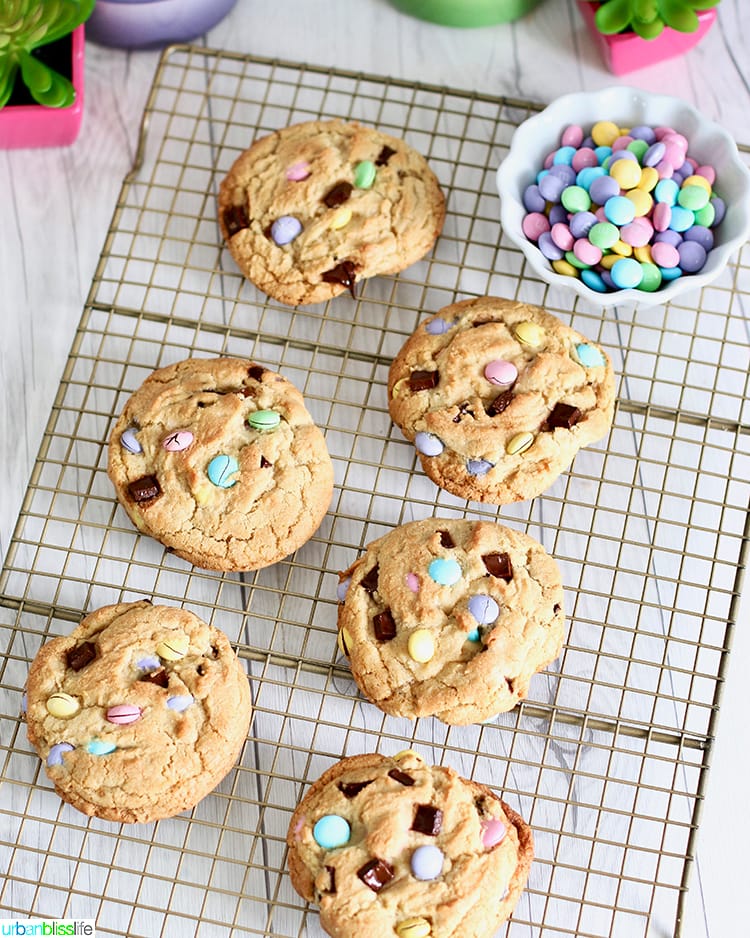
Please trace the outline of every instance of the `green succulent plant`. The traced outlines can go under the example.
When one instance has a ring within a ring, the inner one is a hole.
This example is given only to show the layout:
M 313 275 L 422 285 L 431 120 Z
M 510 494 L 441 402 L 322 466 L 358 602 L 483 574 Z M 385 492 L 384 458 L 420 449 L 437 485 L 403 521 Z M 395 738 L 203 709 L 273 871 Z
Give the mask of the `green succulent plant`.
M 36 50 L 66 36 L 86 20 L 93 10 L 95 0 L 0 0 L 0 109 L 10 100 L 19 71 L 22 80 L 37 103 L 51 107 L 69 107 L 75 99 L 75 88 L 68 79 L 50 67 L 35 54 Z
M 699 26 L 698 12 L 716 7 L 721 0 L 588 0 L 588 2 L 600 2 L 595 17 L 596 28 L 603 34 L 610 35 L 632 30 L 644 39 L 655 39 L 666 26 L 681 32 L 695 32 Z

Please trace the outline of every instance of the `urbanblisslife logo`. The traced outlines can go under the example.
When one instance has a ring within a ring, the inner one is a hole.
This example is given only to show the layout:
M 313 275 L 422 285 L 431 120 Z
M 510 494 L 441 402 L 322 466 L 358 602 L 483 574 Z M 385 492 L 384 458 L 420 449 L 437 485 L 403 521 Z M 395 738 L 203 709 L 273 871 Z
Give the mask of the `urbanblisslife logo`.
M 22 936 L 26 938 L 33 936 L 82 936 L 89 938 L 96 938 L 95 919 L 80 920 L 76 919 L 33 919 L 23 920 L 3 918 L 0 921 L 0 936 Z

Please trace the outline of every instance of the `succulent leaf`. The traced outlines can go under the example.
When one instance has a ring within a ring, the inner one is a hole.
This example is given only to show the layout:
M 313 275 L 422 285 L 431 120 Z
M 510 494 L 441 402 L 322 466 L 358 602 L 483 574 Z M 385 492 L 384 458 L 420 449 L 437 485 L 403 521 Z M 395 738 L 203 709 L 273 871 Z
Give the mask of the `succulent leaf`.
M 595 23 L 598 30 L 605 35 L 615 34 L 627 29 L 630 24 L 633 12 L 632 5 L 632 0 L 608 0 L 597 9 L 595 16 Z

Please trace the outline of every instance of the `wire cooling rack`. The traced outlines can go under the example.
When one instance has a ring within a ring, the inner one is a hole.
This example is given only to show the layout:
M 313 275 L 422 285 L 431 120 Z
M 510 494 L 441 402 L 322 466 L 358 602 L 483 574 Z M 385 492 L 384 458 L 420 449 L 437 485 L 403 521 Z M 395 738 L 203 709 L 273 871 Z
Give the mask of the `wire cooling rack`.
M 627 938 L 678 931 L 747 544 L 750 485 L 749 345 L 745 306 L 750 289 L 748 247 L 717 282 L 662 308 L 606 312 L 536 280 L 521 255 L 502 235 L 493 178 L 516 126 L 535 108 L 530 103 L 179 46 L 164 54 L 146 112 L 136 169 L 126 178 L 56 399 L 0 582 L 0 717 L 2 914 L 18 916 L 96 918 L 100 934 L 141 936 L 320 936 L 319 918 L 293 892 L 285 867 L 285 834 L 292 809 L 309 783 L 341 755 L 376 750 L 391 754 L 407 746 L 497 789 L 534 827 L 537 855 L 527 889 L 503 935 Z M 249 669 L 255 709 L 250 735 L 235 771 L 190 813 L 151 825 L 122 826 L 84 817 L 57 799 L 26 737 L 19 711 L 28 665 L 44 640 L 70 630 L 86 610 L 143 596 L 188 607 L 229 634 Z M 386 717 L 359 696 L 335 642 L 337 571 L 348 567 L 366 543 L 404 521 L 434 515 L 496 519 L 532 534 L 557 558 L 566 587 L 567 639 L 562 657 L 533 682 L 530 699 L 486 725 L 458 728 Z M 135 531 L 116 502 L 106 474 L 106 439 L 127 398 L 153 369 L 184 357 L 222 354 L 249 357 L 280 371 L 302 389 L 334 460 L 336 484 L 331 509 L 316 536 L 290 559 L 253 574 L 221 575 L 192 568 Z M 416 465 L 414 450 L 390 424 L 384 389 L 389 361 L 422 317 L 458 299 L 487 292 L 539 303 L 609 350 L 621 377 L 614 426 L 607 440 L 586 450 L 543 497 L 496 511 L 439 492 Z M 399 275 L 362 283 L 359 297 L 293 310 L 269 301 L 241 277 L 219 238 L 215 210 L 217 185 L 237 155 L 257 136 L 296 121 L 337 116 L 359 119 L 405 138 L 428 157 L 448 196 L 446 228 L 430 256 Z

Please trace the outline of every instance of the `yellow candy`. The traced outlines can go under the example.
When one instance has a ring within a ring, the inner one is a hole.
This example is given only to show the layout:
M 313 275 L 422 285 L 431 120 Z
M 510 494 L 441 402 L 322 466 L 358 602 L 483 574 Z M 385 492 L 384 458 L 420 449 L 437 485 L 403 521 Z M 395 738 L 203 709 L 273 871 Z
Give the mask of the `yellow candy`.
M 395 754 L 392 758 L 396 761 L 400 761 L 408 757 L 414 757 L 421 760 L 421 756 L 413 749 L 405 749 Z
M 179 660 L 185 656 L 188 650 L 189 642 L 188 636 L 183 633 L 178 633 L 157 644 L 155 651 L 157 655 L 162 659 L 168 661 L 175 661 Z
M 418 629 L 409 636 L 408 643 L 408 652 L 411 658 L 420 663 L 425 663 L 433 658 L 435 651 L 435 647 L 433 635 L 428 629 Z
M 712 191 L 711 185 L 707 179 L 700 175 L 694 174 L 684 179 L 682 186 L 683 187 L 694 185 L 700 186 L 707 191 L 710 195 Z
M 609 175 L 617 182 L 621 189 L 629 190 L 635 188 L 640 181 L 641 175 L 641 168 L 636 161 L 620 158 L 611 163 L 609 169 Z
M 641 177 L 638 186 L 639 189 L 649 192 L 655 187 L 659 180 L 659 176 L 658 171 L 653 167 L 647 166 L 641 168 Z
M 431 925 L 426 919 L 419 917 L 414 917 L 402 921 L 396 927 L 396 934 L 401 938 L 428 938 L 431 934 Z
M 333 216 L 328 226 L 333 230 L 337 230 L 343 228 L 351 221 L 352 215 L 351 207 L 342 206 Z
M 579 275 L 576 268 L 566 260 L 560 259 L 551 262 L 551 267 L 559 274 L 565 276 L 578 277 Z
M 628 257 L 632 255 L 633 251 L 632 246 L 619 239 L 612 247 L 612 251 L 621 256 L 622 257 Z
M 337 644 L 340 651 L 344 656 L 349 657 L 349 652 L 352 642 L 351 636 L 348 630 L 344 626 L 338 631 L 337 640 Z
M 607 254 L 602 257 L 599 263 L 606 269 L 609 270 L 613 267 L 616 262 L 621 259 L 620 254 Z
M 634 205 L 636 217 L 644 217 L 650 212 L 653 206 L 653 197 L 647 192 L 639 188 L 634 188 L 624 194 Z
M 403 390 L 409 379 L 404 377 L 398 380 L 394 385 L 392 391 L 392 397 L 394 398 L 398 397 Z
M 543 345 L 545 337 L 545 333 L 543 328 L 537 324 L 531 321 L 521 321 L 515 325 L 514 330 L 515 337 L 521 344 L 526 345 L 532 348 L 538 348 Z
M 505 450 L 508 455 L 514 455 L 523 453 L 530 448 L 534 441 L 534 435 L 529 432 L 521 432 L 513 436 L 506 444 Z
M 639 262 L 644 263 L 653 264 L 653 261 L 649 244 L 643 246 L 634 248 L 634 256 Z
M 76 714 L 80 709 L 80 704 L 77 699 L 66 693 L 62 692 L 51 694 L 46 703 L 46 707 L 51 716 L 58 718 L 65 719 L 69 718 Z
M 205 506 L 210 501 L 211 493 L 206 486 L 193 491 L 193 499 L 199 507 Z
M 591 136 L 596 146 L 610 146 L 621 134 L 620 130 L 617 125 L 610 121 L 600 121 L 593 125 L 591 132 Z

